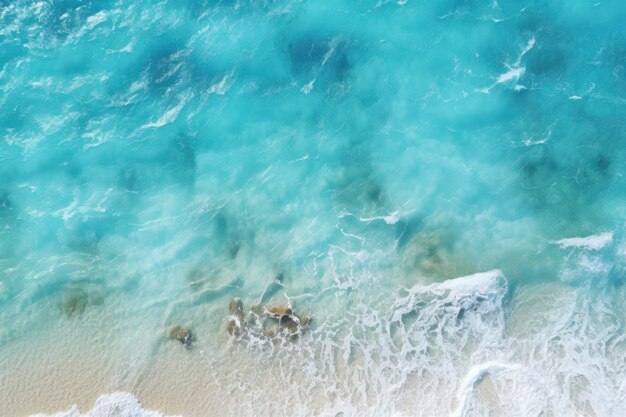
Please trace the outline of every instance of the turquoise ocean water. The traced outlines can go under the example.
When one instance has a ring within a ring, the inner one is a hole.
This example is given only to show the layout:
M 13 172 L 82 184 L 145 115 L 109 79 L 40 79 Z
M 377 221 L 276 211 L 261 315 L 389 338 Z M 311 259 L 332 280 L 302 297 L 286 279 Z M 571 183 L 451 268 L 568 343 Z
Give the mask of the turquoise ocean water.
M 626 4 L 616 0 L 524 1 L 351 1 L 191 0 L 137 1 L 0 1 L 0 415 L 64 412 L 58 416 L 79 416 L 72 404 L 82 402 L 75 386 L 94 386 L 96 395 L 127 391 L 102 398 L 90 416 L 108 416 L 107 407 L 126 407 L 126 416 L 157 415 L 142 410 L 131 393 L 153 410 L 149 399 L 169 362 L 192 363 L 179 377 L 184 403 L 213 404 L 202 415 L 218 415 L 439 416 L 626 416 L 626 178 Z M 253 305 L 287 305 L 312 319 L 297 339 L 250 329 L 233 338 L 225 332 L 232 297 L 241 298 L 246 313 Z M 179 324 L 191 328 L 196 338 L 190 350 L 165 338 L 168 327 Z M 174 406 L 163 412 L 186 415 Z

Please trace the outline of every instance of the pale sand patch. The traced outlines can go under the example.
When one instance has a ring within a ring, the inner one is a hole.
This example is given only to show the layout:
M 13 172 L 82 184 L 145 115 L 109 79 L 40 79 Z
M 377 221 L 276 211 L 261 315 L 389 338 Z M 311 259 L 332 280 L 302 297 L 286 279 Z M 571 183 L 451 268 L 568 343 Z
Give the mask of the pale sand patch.
M 181 415 L 187 417 L 199 417 L 225 415 L 221 411 L 226 404 L 224 399 L 220 394 L 219 386 L 216 381 L 216 373 L 202 351 L 198 350 L 187 351 L 181 346 L 171 344 L 160 352 L 144 376 L 131 386 L 124 387 L 125 391 L 131 392 L 140 399 L 145 408 L 163 412 L 168 415 Z
M 202 361 L 199 352 L 188 351 L 182 346 L 173 346 L 158 354 L 153 364 L 146 369 L 135 369 L 124 382 L 118 380 L 119 375 L 114 370 L 118 364 L 108 364 L 98 346 L 92 345 L 78 354 L 65 349 L 61 354 L 45 349 L 35 351 L 23 342 L 12 347 L 29 353 L 23 354 L 18 364 L 4 364 L 0 380 L 0 415 L 7 417 L 28 416 L 37 413 L 50 414 L 68 410 L 75 403 L 83 413 L 90 410 L 98 397 L 104 393 L 119 391 L 130 392 L 140 400 L 146 409 L 158 410 L 170 415 L 182 415 L 189 417 L 219 415 L 219 401 L 211 367 L 207 361 Z M 3 355 L 15 357 L 4 349 Z
M 233 362 L 222 363 L 217 370 L 202 350 L 188 351 L 182 346 L 173 343 L 160 351 L 148 368 L 136 373 L 125 382 L 116 382 L 112 367 L 96 361 L 98 350 L 94 349 L 84 356 L 60 359 L 45 353 L 37 358 L 28 358 L 25 366 L 15 367 L 0 380 L 0 389 L 3 393 L 0 403 L 0 414 L 4 417 L 18 417 L 41 413 L 52 414 L 67 410 L 76 403 L 83 414 L 88 412 L 100 395 L 117 391 L 129 392 L 138 398 L 146 410 L 157 410 L 170 416 L 199 417 L 233 415 L 233 411 L 245 409 L 258 415 L 271 415 L 272 409 L 284 409 L 285 398 L 279 384 L 274 384 L 274 368 L 258 368 L 253 376 L 237 368 L 236 363 L 248 368 L 253 362 L 251 358 L 242 360 L 233 358 Z M 251 398 L 247 390 L 236 388 L 238 379 L 251 384 L 250 377 L 262 385 L 263 400 Z
M 95 344 L 84 346 L 84 351 L 79 354 L 66 345 L 61 356 L 49 349 L 50 345 L 33 348 L 33 340 L 27 339 L 0 350 L 0 393 L 0 415 L 8 417 L 15 416 L 26 416 L 39 412 L 51 413 L 67 410 L 72 404 L 78 404 L 81 410 L 89 410 L 101 393 L 109 391 L 113 388 L 105 364 L 98 359 L 102 357 Z M 58 342 L 54 348 L 59 347 Z
M 39 413 L 52 414 L 69 410 L 75 403 L 83 413 L 87 413 L 102 394 L 123 391 L 136 395 L 146 410 L 157 410 L 171 416 L 200 417 L 225 415 L 244 408 L 258 415 L 269 415 L 272 407 L 284 408 L 284 398 L 280 390 L 275 389 L 276 368 L 259 366 L 249 349 L 231 349 L 225 332 L 218 335 L 216 346 L 224 350 L 219 353 L 224 360 L 216 361 L 214 348 L 198 342 L 190 351 L 176 341 L 167 341 L 158 334 L 153 349 L 147 352 L 139 347 L 135 360 L 129 360 L 129 354 L 120 351 L 120 345 L 87 320 L 67 320 L 0 348 L 0 415 L 4 417 L 21 417 Z M 239 387 L 247 384 L 260 388 L 269 404 L 263 405 L 251 398 L 247 389 Z

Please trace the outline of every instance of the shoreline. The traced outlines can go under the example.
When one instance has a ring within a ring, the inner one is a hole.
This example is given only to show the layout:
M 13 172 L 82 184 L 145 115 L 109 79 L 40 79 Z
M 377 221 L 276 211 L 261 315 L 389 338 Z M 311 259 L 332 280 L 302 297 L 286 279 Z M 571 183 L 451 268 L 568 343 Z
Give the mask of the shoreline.
M 63 415 L 76 403 L 81 413 L 89 413 L 100 396 L 118 392 L 133 394 L 146 412 L 151 411 L 167 416 L 204 417 L 215 415 L 342 415 L 447 416 L 467 406 L 476 410 L 496 409 L 508 413 L 509 399 L 521 396 L 520 402 L 531 405 L 540 395 L 559 394 L 583 395 L 585 387 L 560 386 L 554 375 L 561 371 L 575 376 L 579 367 L 570 367 L 564 357 L 584 363 L 592 363 L 597 357 L 579 356 L 579 342 L 560 327 L 563 314 L 576 309 L 576 300 L 581 290 L 557 283 L 525 287 L 516 291 L 505 323 L 502 299 L 506 285 L 495 270 L 411 289 L 391 305 L 367 312 L 342 322 L 319 321 L 312 332 L 294 343 L 274 339 L 274 343 L 255 345 L 249 340 L 231 343 L 223 323 L 219 333 L 200 331 L 205 337 L 191 349 L 174 340 L 161 343 L 156 339 L 135 341 L 136 351 L 128 352 L 128 334 L 123 330 L 97 327 L 93 323 L 103 323 L 101 310 L 89 312 L 79 320 L 66 320 L 0 348 L 0 391 L 6 394 L 0 398 L 0 415 L 8 417 L 49 417 Z M 447 329 L 438 335 L 444 339 L 430 346 L 422 345 L 429 331 L 440 324 L 446 323 Z M 605 357 L 607 365 L 620 362 L 620 353 Z M 585 403 L 573 399 L 569 409 L 577 410 Z M 531 354 L 538 349 L 546 355 L 538 359 Z M 390 323 L 389 332 L 377 325 L 382 322 Z M 598 380 L 609 389 L 611 380 Z M 457 320 L 462 311 L 468 322 Z M 553 345 L 559 336 L 565 343 Z

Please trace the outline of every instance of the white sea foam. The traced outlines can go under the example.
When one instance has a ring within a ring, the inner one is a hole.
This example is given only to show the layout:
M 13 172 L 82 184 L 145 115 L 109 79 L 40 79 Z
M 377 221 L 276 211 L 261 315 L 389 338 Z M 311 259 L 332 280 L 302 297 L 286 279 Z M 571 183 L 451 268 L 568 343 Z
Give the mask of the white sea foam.
M 507 71 L 499 75 L 494 83 L 490 86 L 479 90 L 479 92 L 487 94 L 495 87 L 500 84 L 508 83 L 512 81 L 516 82 L 522 78 L 526 70 L 525 66 L 521 66 L 522 59 L 527 53 L 533 49 L 536 41 L 533 35 L 529 40 L 518 56 L 517 60 L 512 64 L 504 64 L 508 69 Z M 513 88 L 518 92 L 526 88 L 524 86 L 517 85 Z
M 313 90 L 314 84 L 316 80 L 315 78 L 313 79 L 304 85 L 302 87 L 300 91 L 304 94 L 307 95 Z
M 623 317 L 616 316 L 613 296 L 597 297 L 584 287 L 580 289 L 567 288 L 563 295 L 546 304 L 546 298 L 554 289 L 543 294 L 536 290 L 532 296 L 541 300 L 541 306 L 536 312 L 524 311 L 523 315 L 533 323 L 542 324 L 532 326 L 532 335 L 517 339 L 517 355 L 524 364 L 524 368 L 517 376 L 517 382 L 509 388 L 508 395 L 523 405 L 523 415 L 587 415 L 619 417 L 624 415 L 625 392 L 620 390 L 626 370 L 626 348 L 623 332 Z M 606 275 L 606 270 L 592 273 Z
M 186 97 L 181 98 L 178 104 L 168 109 L 158 120 L 154 122 L 150 122 L 141 126 L 142 129 L 149 128 L 157 128 L 173 122 L 176 120 L 179 114 L 184 107 L 189 97 L 185 96 Z
M 469 398 L 474 394 L 474 390 L 477 384 L 487 375 L 502 371 L 516 371 L 521 367 L 517 364 L 500 363 L 498 362 L 492 361 L 476 365 L 471 367 L 468 371 L 460 385 L 457 395 L 458 404 L 457 408 L 453 411 L 452 416 L 462 417 L 465 406 Z
M 497 78 L 496 83 L 499 84 L 507 82 L 513 80 L 517 80 L 522 77 L 525 72 L 525 67 L 512 67 L 506 72 L 502 74 Z
M 88 17 L 86 21 L 86 25 L 88 29 L 92 29 L 97 25 L 103 22 L 107 19 L 107 14 L 105 11 L 101 11 L 93 15 Z
M 525 138 L 522 142 L 524 146 L 527 146 L 542 145 L 546 143 L 550 140 L 554 128 L 554 124 L 547 129 L 547 131 L 542 138 L 538 139 L 533 139 L 532 137 L 528 138 Z
M 593 82 L 590 87 L 585 91 L 581 94 L 577 94 L 571 95 L 567 98 L 570 100 L 575 101 L 581 100 L 587 95 L 591 93 L 595 88 L 595 84 Z
M 519 416 L 544 414 L 575 415 L 589 401 L 596 415 L 621 417 L 619 404 L 623 357 L 618 322 L 612 322 L 611 308 L 600 300 L 586 304 L 584 291 L 579 293 L 581 298 L 556 296 L 554 306 L 546 311 L 539 311 L 531 306 L 524 308 L 525 321 L 546 320 L 544 324 L 534 326 L 531 337 L 507 335 L 503 299 L 508 283 L 500 270 L 493 270 L 392 292 L 397 296 L 391 303 L 388 296 L 380 305 L 359 297 L 363 280 L 355 279 L 349 308 L 334 304 L 330 296 L 314 318 L 316 324 L 297 341 L 263 339 L 260 333 L 232 345 L 223 355 L 218 350 L 205 358 L 210 364 L 206 380 L 219 379 L 214 397 L 223 399 L 223 415 L 280 415 L 381 416 L 475 417 L 488 414 Z M 53 417 L 155 417 L 163 414 L 143 409 L 136 399 L 118 392 L 116 398 L 105 397 L 90 413 L 82 414 L 76 407 Z M 110 414 L 111 404 L 121 405 L 122 413 Z M 552 291 L 530 291 L 533 296 L 556 293 Z M 581 331 L 591 331 L 595 338 L 579 336 Z M 339 304 L 347 295 L 335 299 Z M 576 289 L 563 287 L 574 294 Z M 605 352 L 608 341 L 612 349 Z
M 462 277 L 447 280 L 441 283 L 431 285 L 431 288 L 441 290 L 449 290 L 458 295 L 469 295 L 479 293 L 490 293 L 498 290 L 498 280 L 505 278 L 501 270 L 493 270 L 487 272 L 477 273 Z
M 534 36 L 529 39 L 529 40 L 526 45 L 523 49 L 518 57 L 517 61 L 516 61 L 513 66 L 517 68 L 520 64 L 523 57 L 529 52 L 533 49 L 536 42 Z
M 550 243 L 559 245 L 562 248 L 568 248 L 572 247 L 581 248 L 589 250 L 599 250 L 611 244 L 613 239 L 613 232 L 606 232 L 598 234 L 582 237 L 565 238 L 555 241 L 551 241 Z
M 284 380 L 281 397 L 290 399 L 283 404 L 267 403 L 259 415 L 295 415 L 287 412 L 294 403 L 303 409 L 302 415 L 332 415 L 355 416 L 400 415 L 435 416 L 449 415 L 451 403 L 458 392 L 464 392 L 470 388 L 457 387 L 458 364 L 468 362 L 467 352 L 471 352 L 481 364 L 495 359 L 490 352 L 502 344 L 504 321 L 502 300 L 507 288 L 506 280 L 499 269 L 487 272 L 474 274 L 429 285 L 418 285 L 401 291 L 391 305 L 373 305 L 361 302 L 341 315 L 324 322 L 320 317 L 317 326 L 301 344 L 274 345 L 256 337 L 247 340 L 247 344 L 255 350 L 254 357 L 268 363 L 278 360 L 280 367 L 254 366 L 270 374 L 257 375 L 264 380 Z M 232 386 L 225 384 L 224 391 L 243 390 L 251 396 L 268 397 L 255 377 L 248 381 L 234 380 Z M 259 372 L 246 369 L 246 376 Z M 232 414 L 246 414 L 243 408 Z M 289 382 L 298 374 L 298 383 Z M 497 372 L 494 366 L 489 372 Z
M 234 79 L 234 70 L 227 74 L 218 82 L 211 85 L 208 90 L 208 94 L 225 95 L 230 88 L 234 82 L 233 77 Z
M 67 411 L 54 414 L 36 414 L 30 417 L 167 417 L 164 413 L 144 409 L 138 399 L 129 393 L 121 392 L 115 392 L 115 393 L 103 395 L 99 397 L 94 406 L 88 413 L 82 414 L 78 407 L 74 406 Z
M 106 21 L 108 17 L 107 11 L 102 10 L 93 15 L 90 16 L 86 19 L 85 24 L 79 31 L 69 38 L 71 40 L 76 40 L 82 37 L 86 33 L 92 30 L 97 26 Z
M 359 220 L 363 222 L 367 222 L 367 223 L 378 220 L 381 220 L 390 225 L 396 224 L 400 219 L 399 212 L 395 211 L 386 216 L 376 216 L 364 218 L 365 217 L 360 217 Z

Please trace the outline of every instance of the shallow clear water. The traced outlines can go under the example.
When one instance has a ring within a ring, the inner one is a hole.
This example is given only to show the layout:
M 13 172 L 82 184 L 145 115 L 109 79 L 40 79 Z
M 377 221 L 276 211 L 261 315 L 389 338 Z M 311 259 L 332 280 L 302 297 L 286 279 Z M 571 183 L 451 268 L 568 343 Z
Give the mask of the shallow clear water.
M 626 221 L 626 7 L 619 1 L 482 2 L 472 1 L 105 1 L 0 1 L 0 379 L 2 416 L 66 410 L 85 399 L 73 387 L 86 383 L 110 391 L 129 390 L 145 403 L 170 362 L 201 368 L 195 381 L 175 395 L 197 393 L 185 403 L 212 404 L 223 415 L 626 416 L 626 242 L 623 237 Z M 240 297 L 247 312 L 254 304 L 286 305 L 313 318 L 299 339 L 271 338 L 253 326 L 233 340 L 225 331 L 231 298 Z M 163 337 L 176 323 L 192 328 L 197 340 L 189 350 Z M 147 414 L 129 397 L 119 394 L 129 416 Z M 48 388 L 54 400 L 32 400 Z M 98 374 L 97 384 L 78 364 Z

